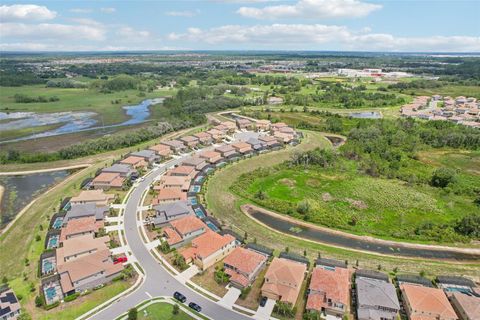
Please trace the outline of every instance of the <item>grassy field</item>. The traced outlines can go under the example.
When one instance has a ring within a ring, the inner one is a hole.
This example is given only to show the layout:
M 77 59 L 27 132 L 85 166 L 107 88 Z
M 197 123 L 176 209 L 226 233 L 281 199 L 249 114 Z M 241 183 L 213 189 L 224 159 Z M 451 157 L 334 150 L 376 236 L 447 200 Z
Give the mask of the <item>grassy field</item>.
M 155 303 L 147 307 L 143 310 L 138 312 L 138 319 L 141 320 L 188 320 L 192 318 L 184 312 L 180 310 L 177 315 L 173 315 L 172 311 L 174 306 L 168 303 L 164 303 L 158 302 L 160 303 Z
M 347 163 L 334 169 L 311 168 L 278 166 L 274 169 L 255 172 L 236 181 L 235 191 L 243 197 L 264 207 L 309 222 L 362 235 L 372 235 L 388 239 L 407 240 L 429 240 L 424 234 L 421 239 L 415 236 L 415 230 L 424 224 L 432 221 L 448 224 L 471 212 L 480 211 L 471 198 L 443 192 L 427 185 L 415 185 L 409 186 L 404 182 L 393 179 L 373 178 L 369 176 L 358 174 L 356 166 Z M 296 206 L 303 201 L 307 201 L 310 207 L 307 213 L 299 213 Z M 259 199 L 254 196 L 261 190 L 267 195 L 264 199 Z M 477 180 L 477 187 L 480 188 L 480 180 Z
M 360 267 L 376 269 L 380 265 L 382 269 L 391 272 L 396 268 L 400 272 L 410 272 L 417 273 L 423 270 L 429 278 L 439 274 L 462 274 L 479 278 L 478 271 L 480 263 L 461 263 L 405 258 L 396 258 L 352 251 L 303 240 L 270 230 L 249 219 L 241 211 L 238 206 L 250 202 L 234 194 L 229 191 L 235 180 L 244 173 L 249 172 L 261 167 L 269 167 L 274 166 L 288 159 L 292 153 L 312 149 L 316 147 L 325 147 L 329 145 L 319 132 L 306 132 L 306 140 L 296 147 L 256 157 L 233 164 L 219 170 L 210 178 L 206 187 L 206 197 L 207 209 L 224 224 L 241 234 L 247 232 L 249 240 L 256 238 L 258 243 L 271 247 L 278 252 L 288 246 L 292 252 L 302 254 L 305 248 L 310 259 L 316 258 L 319 251 L 323 257 L 335 258 L 341 260 L 347 260 L 353 265 L 358 261 Z
M 108 93 L 100 93 L 97 89 L 57 88 L 48 88 L 43 85 L 30 85 L 32 86 L 12 87 L 2 87 L 0 91 L 0 103 L 2 107 L 2 111 L 7 110 L 10 112 L 25 111 L 42 113 L 49 112 L 80 111 L 91 111 L 99 113 L 105 125 L 117 123 L 125 120 L 127 117 L 121 107 L 123 106 L 137 103 L 148 98 L 160 97 L 173 94 L 173 90 L 157 90 L 153 92 L 147 92 L 145 96 L 139 96 L 139 90 L 130 90 Z M 44 96 L 48 98 L 54 96 L 59 97 L 58 101 L 43 103 L 16 103 L 13 96 L 18 93 L 31 97 Z M 115 100 L 119 101 L 115 104 L 111 102 Z

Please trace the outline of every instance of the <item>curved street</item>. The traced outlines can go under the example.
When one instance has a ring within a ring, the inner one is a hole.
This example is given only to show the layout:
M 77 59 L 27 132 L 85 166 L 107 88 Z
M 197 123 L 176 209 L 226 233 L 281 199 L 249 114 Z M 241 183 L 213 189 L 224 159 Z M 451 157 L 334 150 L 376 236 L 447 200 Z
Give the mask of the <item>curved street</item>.
M 153 297 L 162 296 L 172 296 L 175 291 L 179 291 L 187 297 L 187 303 L 192 301 L 198 304 L 202 307 L 202 314 L 214 319 L 225 319 L 240 320 L 251 319 L 247 316 L 226 308 L 207 298 L 180 282 L 169 272 L 165 269 L 163 265 L 154 258 L 146 247 L 143 241 L 137 224 L 136 213 L 144 192 L 156 178 L 162 174 L 170 167 L 182 162 L 188 156 L 183 157 L 169 161 L 153 171 L 144 178 L 133 190 L 126 203 L 124 214 L 124 223 L 125 237 L 127 241 L 129 249 L 145 273 L 145 278 L 142 284 L 133 292 L 117 300 L 104 309 L 93 315 L 88 319 L 97 320 L 114 319 L 126 312 L 131 308 L 144 301 Z

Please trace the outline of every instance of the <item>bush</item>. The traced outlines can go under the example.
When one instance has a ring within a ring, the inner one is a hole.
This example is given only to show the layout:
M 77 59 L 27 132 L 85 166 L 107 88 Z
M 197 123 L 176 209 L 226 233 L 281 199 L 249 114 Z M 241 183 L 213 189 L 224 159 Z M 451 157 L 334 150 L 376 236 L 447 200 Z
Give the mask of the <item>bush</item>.
M 65 303 L 66 302 L 69 302 L 74 300 L 77 299 L 78 295 L 79 297 L 79 293 L 75 293 L 70 295 L 69 295 L 64 298 Z
M 297 205 L 297 212 L 301 214 L 307 214 L 309 212 L 310 208 L 310 204 L 305 200 L 301 200 Z
M 50 310 L 59 306 L 60 305 L 60 301 L 56 301 L 55 303 L 48 305 L 43 308 L 46 310 Z
M 44 300 L 41 296 L 37 295 L 35 298 L 35 305 L 36 307 L 40 307 L 44 305 Z
M 431 181 L 431 185 L 435 187 L 444 188 L 453 183 L 456 182 L 456 172 L 453 170 L 449 168 L 440 168 L 435 170 L 432 176 Z
M 180 309 L 178 305 L 179 304 L 175 304 L 173 305 L 172 314 L 175 315 L 179 314 Z
M 249 287 L 244 288 L 241 290 L 240 299 L 244 300 L 247 297 L 251 290 L 252 289 L 251 286 L 247 286 Z
M 215 281 L 219 284 L 224 284 L 228 282 L 229 281 L 229 277 L 228 276 L 224 270 L 223 268 L 219 268 L 219 269 L 215 271 L 214 276 Z
M 128 312 L 128 314 L 127 319 L 130 320 L 136 320 L 138 317 L 138 312 L 137 308 L 133 307 L 135 308 L 131 308 Z

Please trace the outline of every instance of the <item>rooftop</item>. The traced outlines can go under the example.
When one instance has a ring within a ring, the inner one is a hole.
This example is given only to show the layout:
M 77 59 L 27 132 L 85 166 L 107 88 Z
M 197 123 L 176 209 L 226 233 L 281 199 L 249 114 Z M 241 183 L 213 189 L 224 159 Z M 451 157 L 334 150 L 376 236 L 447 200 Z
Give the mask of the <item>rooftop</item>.
M 201 258 L 205 258 L 209 256 L 228 244 L 236 240 L 233 236 L 229 235 L 225 235 L 223 236 L 217 233 L 212 231 L 207 227 L 207 231 L 200 236 L 192 240 L 192 245 L 195 249 L 195 255 Z
M 262 290 L 268 291 L 280 296 L 282 301 L 285 301 L 295 303 L 299 293 L 307 268 L 305 264 L 281 258 L 274 258 L 271 263 L 265 275 L 266 281 L 262 287 Z
M 336 268 L 332 270 L 319 267 L 313 268 L 309 289 L 312 291 L 324 293 L 327 299 L 330 299 L 335 302 L 339 302 L 347 306 L 349 301 L 350 277 L 350 273 L 348 269 L 342 268 Z M 309 295 L 307 302 L 307 309 L 321 310 L 324 305 L 324 300 L 320 299 L 310 298 L 318 294 L 314 293 Z
M 145 158 L 149 158 L 157 156 L 153 150 L 144 149 L 146 150 L 142 150 L 135 152 L 134 152 L 129 155 L 134 156 Z
M 112 172 L 125 173 L 125 174 L 131 171 L 132 170 L 130 166 L 126 164 L 121 164 L 117 163 L 109 167 L 102 169 L 103 172 Z
M 180 233 L 181 236 L 201 229 L 205 229 L 205 231 L 208 227 L 198 218 L 192 215 L 190 215 L 173 221 L 169 223 L 176 231 Z
M 121 163 L 133 165 L 139 164 L 137 163 L 145 161 L 143 157 L 133 156 L 128 156 L 128 157 L 122 160 L 121 159 Z
M 173 174 L 180 175 L 188 175 L 192 174 L 196 170 L 194 166 L 184 165 L 180 165 L 168 171 L 169 176 L 170 175 L 175 175 Z
M 66 240 L 68 236 L 84 233 L 92 233 L 97 232 L 100 227 L 103 227 L 103 222 L 97 222 L 95 216 L 89 216 L 81 218 L 69 220 L 66 226 L 61 229 L 60 241 L 62 242 Z
M 253 272 L 257 269 L 260 264 L 264 263 L 267 259 L 267 257 L 254 251 L 246 249 L 241 247 L 237 247 L 224 259 L 224 263 L 229 265 L 233 267 L 242 272 L 249 274 Z
M 395 287 L 390 283 L 381 280 L 369 278 L 358 278 L 357 276 L 356 281 L 357 297 L 358 305 L 373 306 L 379 306 L 391 309 L 399 310 L 400 307 Z
M 186 192 L 184 192 L 179 188 L 163 188 L 158 191 L 158 194 L 156 198 L 157 199 L 161 201 L 172 200 L 177 200 L 175 199 L 182 200 L 186 200 L 187 196 Z
M 480 299 L 479 297 L 469 296 L 462 293 L 456 292 L 452 294 L 452 300 L 457 302 L 461 307 L 465 313 L 469 318 L 470 319 L 480 319 Z
M 95 190 L 85 190 L 81 191 L 79 195 L 70 199 L 71 202 L 99 202 L 108 201 L 116 197 L 112 194 L 105 194 L 103 190 L 99 189 Z
M 80 255 L 89 251 L 95 251 L 108 250 L 106 243 L 110 241 L 109 236 L 106 236 L 98 238 L 93 238 L 93 235 L 84 235 L 69 239 L 63 242 L 63 247 L 57 248 L 56 251 L 56 255 L 57 265 L 60 265 L 66 262 L 66 258 L 72 257 L 73 256 Z
M 424 317 L 421 319 L 430 319 L 435 320 L 439 318 L 442 319 L 456 319 L 457 317 L 445 294 L 441 289 L 425 287 L 411 284 L 402 284 L 400 288 L 412 309 L 412 313 Z

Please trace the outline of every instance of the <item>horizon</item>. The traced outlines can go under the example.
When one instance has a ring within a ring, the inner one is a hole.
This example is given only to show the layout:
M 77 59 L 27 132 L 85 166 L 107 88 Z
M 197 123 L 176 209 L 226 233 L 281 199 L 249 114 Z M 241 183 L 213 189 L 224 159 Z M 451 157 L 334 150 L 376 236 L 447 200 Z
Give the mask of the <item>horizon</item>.
M 91 1 L 65 2 L 39 1 L 3 1 L 0 7 L 0 52 L 89 52 L 216 51 L 353 52 L 400 53 L 480 53 L 480 31 L 475 13 L 480 12 L 480 1 L 418 1 L 414 3 L 401 1 L 371 0 L 201 0 L 196 1 L 127 1 L 106 3 Z M 444 22 L 452 20 L 452 12 L 462 12 L 462 18 L 450 24 Z

